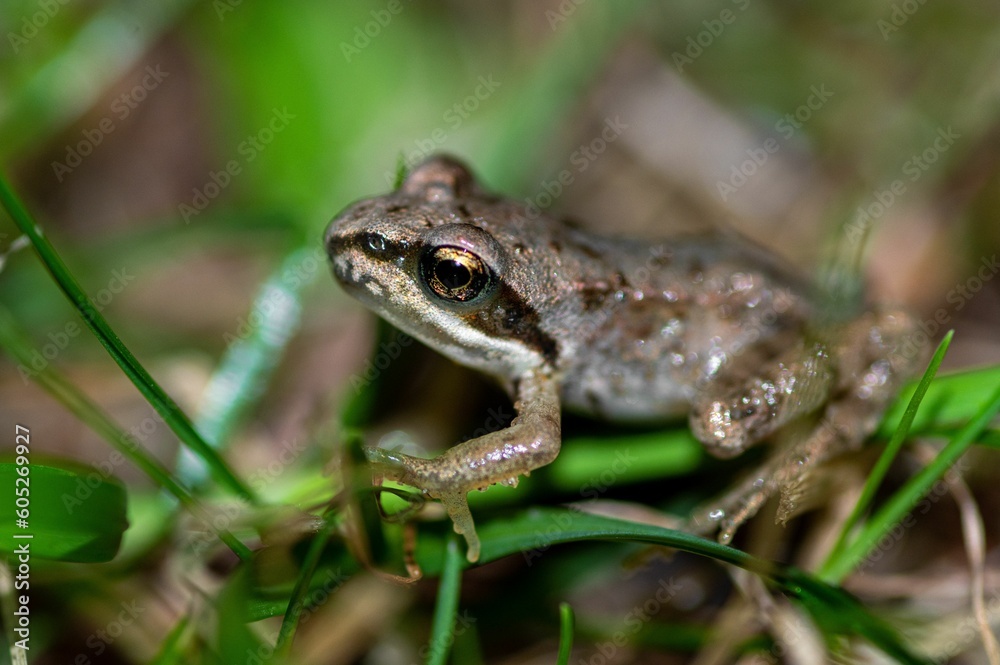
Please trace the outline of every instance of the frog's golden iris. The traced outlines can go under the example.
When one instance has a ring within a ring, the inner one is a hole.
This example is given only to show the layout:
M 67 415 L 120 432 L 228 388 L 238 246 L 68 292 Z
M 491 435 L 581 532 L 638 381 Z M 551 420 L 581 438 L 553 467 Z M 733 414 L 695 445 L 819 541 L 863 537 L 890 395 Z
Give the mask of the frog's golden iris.
M 479 256 L 461 247 L 443 245 L 426 249 L 419 263 L 420 277 L 435 295 L 442 299 L 454 302 L 469 303 L 492 292 L 495 287 L 495 278 L 492 270 Z

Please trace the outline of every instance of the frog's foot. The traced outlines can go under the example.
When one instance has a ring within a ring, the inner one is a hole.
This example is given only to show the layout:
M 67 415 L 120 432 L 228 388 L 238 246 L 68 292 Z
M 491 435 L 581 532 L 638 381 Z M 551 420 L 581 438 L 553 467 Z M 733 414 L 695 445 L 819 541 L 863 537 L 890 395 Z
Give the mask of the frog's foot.
M 480 545 L 467 499 L 468 488 L 454 476 L 454 469 L 448 466 L 444 457 L 433 460 L 423 459 L 381 448 L 367 448 L 366 455 L 373 468 L 376 484 L 388 480 L 396 481 L 422 490 L 425 495 L 440 500 L 453 523 L 455 532 L 463 536 L 468 546 L 467 557 L 470 562 L 475 562 L 479 559 Z
M 723 544 L 730 543 L 739 527 L 754 516 L 772 495 L 777 487 L 774 477 L 775 470 L 773 463 L 766 463 L 720 498 L 712 500 L 694 511 L 688 521 L 687 530 L 703 535 L 717 534 L 717 541 Z

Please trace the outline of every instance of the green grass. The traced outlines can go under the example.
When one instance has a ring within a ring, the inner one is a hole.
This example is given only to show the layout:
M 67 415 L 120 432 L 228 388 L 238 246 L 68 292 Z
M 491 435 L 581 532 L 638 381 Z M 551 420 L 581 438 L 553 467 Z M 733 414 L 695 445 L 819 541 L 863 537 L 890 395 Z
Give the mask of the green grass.
M 568 665 L 571 654 L 573 642 L 574 620 L 574 615 L 570 605 L 564 602 L 560 604 L 559 608 L 560 614 L 560 634 L 559 651 L 557 665 Z
M 910 431 L 911 426 L 923 399 L 942 362 L 953 337 L 953 331 L 949 331 L 939 345 L 907 405 L 903 418 L 893 433 L 875 465 L 868 474 L 862 492 L 849 516 L 842 526 L 837 541 L 831 549 L 820 572 L 829 582 L 831 578 L 830 568 L 849 568 L 856 564 L 844 551 L 848 546 L 848 539 L 863 514 L 870 508 L 876 492 L 884 479 L 892 462 L 900 451 Z M 853 549 L 863 549 L 873 547 L 876 541 L 864 542 Z
M 78 283 L 53 247 L 41 232 L 41 227 L 30 216 L 4 177 L 0 174 L 0 202 L 16 225 L 28 239 L 56 284 L 76 309 L 79 315 L 132 383 L 155 409 L 183 443 L 203 459 L 220 486 L 249 501 L 254 502 L 253 495 L 197 432 L 187 416 L 166 393 L 123 343 Z
M 458 537 L 453 534 L 445 542 L 445 553 L 437 595 L 437 600 L 434 612 L 427 659 L 428 665 L 443 665 L 447 662 L 458 610 L 461 584 L 461 574 L 465 558 Z

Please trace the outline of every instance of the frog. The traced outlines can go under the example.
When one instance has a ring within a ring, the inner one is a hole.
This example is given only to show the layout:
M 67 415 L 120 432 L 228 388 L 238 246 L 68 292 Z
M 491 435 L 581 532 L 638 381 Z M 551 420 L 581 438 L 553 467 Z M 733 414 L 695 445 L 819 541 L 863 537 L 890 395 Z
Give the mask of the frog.
M 519 478 L 551 463 L 560 452 L 563 409 L 614 422 L 651 423 L 686 417 L 694 437 L 716 458 L 732 458 L 788 429 L 797 433 L 729 493 L 690 516 L 689 529 L 726 541 L 773 496 L 780 493 L 779 514 L 791 515 L 802 480 L 821 462 L 859 446 L 875 431 L 883 411 L 920 362 L 902 349 L 915 330 L 914 319 L 902 309 L 863 303 L 847 314 L 829 317 L 815 284 L 771 252 L 728 229 L 665 236 L 662 241 L 594 233 L 516 199 L 489 192 L 461 159 L 437 153 L 413 167 L 394 191 L 354 202 L 330 221 L 323 240 L 335 279 L 347 293 L 397 328 L 454 361 L 495 379 L 513 399 L 515 417 L 505 428 L 453 445 L 436 457 L 424 458 L 373 446 L 366 453 L 379 482 L 396 481 L 442 503 L 457 533 L 464 537 L 469 562 L 479 560 L 481 547 L 467 499 L 469 493 L 496 484 L 516 485 Z

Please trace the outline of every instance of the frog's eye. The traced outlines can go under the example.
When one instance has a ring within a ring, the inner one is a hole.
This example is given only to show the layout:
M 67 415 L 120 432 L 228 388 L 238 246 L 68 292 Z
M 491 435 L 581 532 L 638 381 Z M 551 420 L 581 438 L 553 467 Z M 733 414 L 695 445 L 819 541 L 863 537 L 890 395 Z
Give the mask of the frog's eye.
M 492 270 L 480 257 L 466 249 L 454 246 L 443 245 L 427 249 L 421 258 L 419 266 L 421 280 L 438 297 L 451 302 L 467 303 L 492 293 L 496 287 L 496 279 Z

